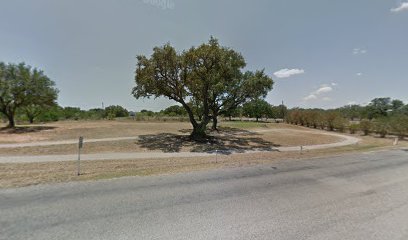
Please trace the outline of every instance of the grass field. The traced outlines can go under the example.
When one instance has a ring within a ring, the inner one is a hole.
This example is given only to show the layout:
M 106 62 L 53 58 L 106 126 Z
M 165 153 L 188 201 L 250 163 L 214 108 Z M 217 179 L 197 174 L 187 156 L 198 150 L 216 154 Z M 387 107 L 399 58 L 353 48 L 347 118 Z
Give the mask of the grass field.
M 306 130 L 292 125 L 269 123 L 239 122 L 227 122 L 221 123 L 220 132 L 209 133 L 215 138 L 209 143 L 199 143 L 188 141 L 188 135 L 191 131 L 189 123 L 181 122 L 146 122 L 124 121 L 92 121 L 70 122 L 59 122 L 41 125 L 21 126 L 15 130 L 4 130 L 0 132 L 0 143 L 23 143 L 41 141 L 55 141 L 76 139 L 80 136 L 85 137 L 85 144 L 84 153 L 157 151 L 164 152 L 194 152 L 233 149 L 248 150 L 268 148 L 272 146 L 294 146 L 330 143 L 342 140 L 334 136 L 322 135 L 317 131 L 304 132 L 300 137 L 298 130 Z M 12 148 L 1 149 L 0 155 L 37 155 L 74 154 L 77 150 L 76 144 L 67 144 L 62 146 L 58 145 Z M 137 137 L 139 139 L 91 143 L 86 143 L 87 139 L 113 138 L 116 137 Z
M 1 143 L 11 142 L 16 143 L 39 141 L 75 139 L 80 135 L 90 138 L 121 137 L 128 136 L 142 136 L 137 140 L 91 143 L 85 143 L 84 153 L 109 152 L 131 152 L 150 151 L 154 152 L 179 151 L 205 151 L 222 147 L 229 148 L 233 147 L 245 150 L 260 149 L 272 146 L 294 146 L 329 143 L 339 141 L 338 137 L 322 135 L 320 131 L 284 124 L 243 122 L 221 122 L 222 131 L 212 133 L 216 141 L 212 143 L 192 143 L 187 137 L 190 127 L 189 123 L 168 122 L 164 123 L 121 121 L 86 121 L 82 122 L 60 122 L 36 126 L 28 126 L 20 128 L 13 132 L 1 130 L 0 135 Z M 301 154 L 297 152 L 285 152 L 267 151 L 249 154 L 220 155 L 216 164 L 214 157 L 124 160 L 104 161 L 83 161 L 82 165 L 83 175 L 75 176 L 76 162 L 16 163 L 0 164 L 0 188 L 22 186 L 44 183 L 102 179 L 125 176 L 141 176 L 155 174 L 163 174 L 224 167 L 236 167 L 257 164 L 270 163 L 279 159 L 298 159 L 365 151 L 392 147 L 393 138 L 379 138 L 368 136 L 358 136 L 363 140 L 357 145 L 322 150 L 306 151 Z M 38 147 L 8 148 L 0 149 L 0 155 L 37 155 L 70 154 L 76 153 L 76 144 Z M 407 142 L 403 141 L 400 146 L 408 146 Z M 308 131 L 306 132 L 299 132 L 295 130 Z

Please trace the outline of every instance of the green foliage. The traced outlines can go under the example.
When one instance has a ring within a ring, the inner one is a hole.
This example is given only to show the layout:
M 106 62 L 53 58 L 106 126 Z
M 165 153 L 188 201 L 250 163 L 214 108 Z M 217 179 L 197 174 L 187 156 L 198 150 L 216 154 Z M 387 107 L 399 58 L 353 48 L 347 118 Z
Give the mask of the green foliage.
M 335 119 L 333 123 L 334 126 L 334 130 L 335 129 L 340 132 L 344 132 L 348 124 L 348 121 L 339 114 L 338 115 Z
M 349 130 L 350 134 L 355 134 L 356 132 L 360 130 L 360 125 L 355 123 L 353 123 L 349 125 Z
M 370 134 L 370 132 L 374 132 L 378 134 L 382 137 L 385 137 L 389 134 L 396 134 L 401 137 L 402 137 L 408 134 L 408 105 L 404 105 L 403 101 L 397 100 L 391 100 L 391 98 L 376 98 L 367 106 L 352 105 L 330 110 L 293 108 L 288 113 L 285 120 L 289 123 L 294 124 L 298 124 L 309 127 L 326 129 L 332 131 L 336 130 L 342 132 L 348 127 L 351 134 L 354 134 L 360 130 L 366 135 Z M 354 123 L 350 124 L 349 121 L 355 119 L 360 119 L 363 118 L 358 125 Z
M 160 113 L 165 115 L 172 116 L 186 116 L 187 114 L 186 110 L 181 106 L 177 105 L 173 105 L 161 111 Z
M 128 117 L 129 115 L 129 114 L 128 110 L 127 110 L 121 106 L 117 105 L 113 105 L 105 108 L 105 116 L 109 119 L 113 119 L 119 117 Z
M 6 64 L 0 61 L 0 110 L 8 119 L 10 128 L 15 126 L 15 115 L 18 110 L 25 109 L 31 119 L 33 120 L 35 116 L 38 116 L 40 112 L 40 108 L 50 107 L 54 105 L 59 91 L 55 87 L 55 83 L 48 78 L 42 71 L 27 65 L 25 63 L 15 64 Z
M 390 122 L 390 128 L 394 134 L 397 134 L 401 139 L 408 134 L 408 116 L 400 114 L 399 114 L 391 117 Z
M 206 127 L 211 118 L 216 125 L 217 116 L 222 113 L 234 108 L 252 98 L 266 94 L 272 87 L 273 81 L 261 71 L 241 73 L 246 64 L 242 55 L 229 48 L 220 46 L 217 39 L 211 38 L 208 42 L 179 53 L 169 44 L 159 47 L 155 47 L 150 58 L 142 55 L 137 57 L 137 62 L 135 80 L 136 85 L 131 92 L 137 98 L 166 97 L 179 103 L 186 111 L 193 126 L 193 131 L 191 135 L 194 139 L 199 139 L 205 136 Z
M 58 106 L 53 106 L 55 107 L 52 107 L 43 112 L 37 117 L 38 121 L 43 122 L 57 121 L 61 119 L 62 119 L 63 112 L 63 108 L 62 108 Z
M 372 100 L 370 104 L 366 107 L 368 112 L 368 117 L 370 120 L 376 118 L 386 117 L 388 115 L 388 111 L 392 109 L 391 98 L 376 98 Z
M 361 132 L 362 130 L 364 135 L 368 135 L 370 132 L 372 128 L 372 124 L 370 120 L 364 119 L 362 121 L 361 119 L 360 125 Z
M 339 113 L 335 111 L 330 111 L 324 114 L 324 118 L 325 124 L 329 131 L 334 131 L 335 128 L 337 123 L 338 119 L 339 118 L 341 117 Z
M 373 121 L 372 127 L 374 132 L 375 131 L 378 134 L 383 138 L 385 138 L 388 133 L 390 129 L 390 120 L 385 117 L 381 118 L 379 118 Z
M 243 114 L 251 118 L 256 118 L 257 123 L 259 119 L 260 118 L 267 116 L 271 111 L 271 106 L 269 103 L 262 99 L 255 99 L 243 105 Z
M 66 107 L 62 109 L 62 119 L 71 120 L 77 120 L 81 119 L 82 111 L 79 107 Z

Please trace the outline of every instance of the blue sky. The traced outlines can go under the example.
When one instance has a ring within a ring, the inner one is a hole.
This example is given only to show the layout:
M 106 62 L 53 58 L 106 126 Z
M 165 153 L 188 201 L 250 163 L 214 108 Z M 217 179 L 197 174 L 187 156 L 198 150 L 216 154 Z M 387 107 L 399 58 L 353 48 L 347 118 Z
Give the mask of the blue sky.
M 288 106 L 331 108 L 352 103 L 364 104 L 376 97 L 388 96 L 408 102 L 408 1 L 392 0 L 354 0 L 338 1 L 316 0 L 208 0 L 204 1 L 184 0 L 59 0 L 0 0 L 0 62 L 24 62 L 43 69 L 47 75 L 55 81 L 60 91 L 58 103 L 64 106 L 78 106 L 84 108 L 100 107 L 102 102 L 106 105 L 121 105 L 131 110 L 151 109 L 159 110 L 175 103 L 165 99 L 135 100 L 130 93 L 134 83 L 135 57 L 139 54 L 150 55 L 153 47 L 169 42 L 180 50 L 205 42 L 212 35 L 218 38 L 222 45 L 228 46 L 242 53 L 246 59 L 248 70 L 264 69 L 275 81 L 274 88 L 267 97 L 268 102 L 278 105 L 283 99 Z

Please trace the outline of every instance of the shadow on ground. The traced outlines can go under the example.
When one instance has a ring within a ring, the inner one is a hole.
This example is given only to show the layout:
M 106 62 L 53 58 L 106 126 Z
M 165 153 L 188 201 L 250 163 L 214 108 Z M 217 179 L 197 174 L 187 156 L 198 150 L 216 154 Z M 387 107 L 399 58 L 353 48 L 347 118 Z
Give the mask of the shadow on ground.
M 165 133 L 139 136 L 139 140 L 137 142 L 141 147 L 150 150 L 159 150 L 165 152 L 179 152 L 183 149 L 192 152 L 203 152 L 212 153 L 217 151 L 221 154 L 227 155 L 233 153 L 240 153 L 251 150 L 254 151 L 277 151 L 276 147 L 281 146 L 262 139 L 258 133 L 252 132 L 245 130 L 233 128 L 223 128 L 218 131 L 211 132 L 206 140 L 207 141 L 200 142 L 194 141 L 189 138 L 189 135 L 181 135 L 170 133 Z M 187 133 L 187 130 L 179 130 L 183 133 Z M 189 129 L 188 133 L 192 131 Z
M 19 127 L 12 128 L 4 127 L 0 128 L 0 134 L 17 134 L 32 133 L 39 132 L 47 130 L 51 130 L 56 128 L 58 127 L 46 126 L 17 126 Z

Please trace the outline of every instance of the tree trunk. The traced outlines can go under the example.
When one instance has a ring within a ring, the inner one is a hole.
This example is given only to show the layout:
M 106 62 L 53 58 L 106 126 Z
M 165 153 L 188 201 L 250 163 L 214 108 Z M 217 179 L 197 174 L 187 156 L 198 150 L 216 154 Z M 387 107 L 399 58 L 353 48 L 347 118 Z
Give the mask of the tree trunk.
M 207 136 L 205 132 L 206 131 L 206 127 L 209 121 L 208 120 L 204 115 L 204 120 L 199 123 L 195 120 L 194 115 L 190 107 L 184 102 L 180 102 L 183 106 L 187 112 L 191 123 L 193 127 L 193 130 L 191 134 L 190 135 L 190 139 L 197 141 L 201 141 L 205 140 Z
M 191 139 L 197 141 L 202 141 L 206 140 L 207 136 L 205 130 L 206 132 L 206 124 L 200 123 L 200 124 L 193 126 L 193 130 L 190 136 Z
M 14 114 L 8 114 L 7 117 L 9 122 L 8 127 L 11 128 L 15 128 L 15 125 Z
M 217 126 L 218 121 L 217 116 L 212 116 L 212 130 L 214 130 L 218 131 Z
M 33 124 L 34 120 L 34 116 L 30 116 L 28 117 L 29 119 L 29 123 L 32 124 Z

